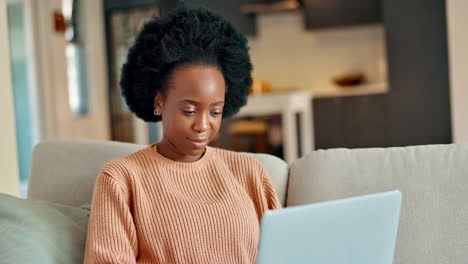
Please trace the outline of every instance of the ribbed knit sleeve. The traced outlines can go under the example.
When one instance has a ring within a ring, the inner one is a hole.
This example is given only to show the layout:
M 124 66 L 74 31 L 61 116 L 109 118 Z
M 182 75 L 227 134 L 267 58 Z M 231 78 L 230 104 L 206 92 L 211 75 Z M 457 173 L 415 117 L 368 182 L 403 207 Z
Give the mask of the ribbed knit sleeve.
M 272 210 L 279 209 L 281 208 L 281 204 L 279 200 L 275 189 L 269 177 L 265 168 L 258 161 L 257 163 L 258 169 L 261 179 L 261 186 L 259 186 L 263 197 L 263 203 L 265 208 L 265 212 L 267 210 Z
M 262 164 L 257 160 L 253 158 L 249 157 L 244 157 L 240 156 L 246 161 L 235 163 L 240 165 L 237 166 L 244 167 L 248 167 L 248 173 L 244 173 L 251 176 L 249 178 L 251 181 L 247 190 L 250 190 L 250 195 L 254 204 L 256 208 L 258 219 L 260 221 L 266 211 L 270 210 L 281 209 L 281 204 L 279 200 L 275 189 L 270 179 L 266 170 Z
M 95 187 L 88 227 L 88 231 L 84 262 L 86 264 L 92 264 L 104 263 L 108 264 L 115 263 L 136 263 L 136 257 L 138 254 L 138 247 L 135 227 L 129 205 L 129 199 L 128 190 L 108 174 L 102 172 L 98 175 Z
M 279 200 L 275 189 L 269 177 L 266 172 L 267 171 L 264 167 L 261 174 L 262 178 L 262 183 L 264 195 L 266 202 L 267 208 L 270 210 L 281 209 L 281 204 Z

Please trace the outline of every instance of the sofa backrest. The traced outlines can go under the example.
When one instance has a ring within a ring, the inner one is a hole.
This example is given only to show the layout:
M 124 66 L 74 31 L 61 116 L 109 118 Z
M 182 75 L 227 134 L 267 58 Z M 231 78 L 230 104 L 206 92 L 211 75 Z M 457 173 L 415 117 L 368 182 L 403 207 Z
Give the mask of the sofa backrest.
M 336 149 L 315 151 L 295 162 L 291 165 L 287 206 L 311 203 L 397 189 L 402 190 L 403 200 L 398 237 L 394 263 L 414 263 L 437 264 L 467 263 L 468 256 L 468 145 L 442 145 L 403 147 L 382 149 Z
M 32 157 L 32 162 L 28 187 L 28 198 L 56 202 L 69 205 L 77 205 L 88 204 L 91 202 L 94 185 L 96 177 L 99 171 L 106 163 L 112 159 L 130 154 L 143 148 L 146 146 L 128 143 L 107 141 L 79 140 L 71 141 L 48 141 L 39 143 L 35 148 Z M 288 177 L 288 167 L 286 163 L 280 159 L 271 155 L 261 154 L 245 153 L 257 159 L 265 166 L 274 185 L 277 190 L 279 198 L 284 206 L 286 199 L 286 192 Z

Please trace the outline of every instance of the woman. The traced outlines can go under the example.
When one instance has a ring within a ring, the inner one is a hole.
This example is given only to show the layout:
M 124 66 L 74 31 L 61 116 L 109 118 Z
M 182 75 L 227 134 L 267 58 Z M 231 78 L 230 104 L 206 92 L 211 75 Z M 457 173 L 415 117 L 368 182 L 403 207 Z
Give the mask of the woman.
M 84 263 L 255 263 L 259 238 L 259 225 L 261 217 L 267 210 L 281 208 L 277 196 L 264 168 L 258 161 L 240 153 L 209 147 L 208 143 L 216 136 L 223 118 L 234 115 L 245 103 L 251 80 L 251 67 L 246 38 L 232 27 L 231 23 L 203 9 L 182 9 L 163 19 L 154 19 L 145 25 L 129 52 L 127 60 L 122 70 L 121 86 L 123 95 L 131 111 L 144 120 L 150 122 L 162 121 L 163 137 L 161 141 L 131 155 L 110 161 L 99 173 L 95 187 L 89 224 Z

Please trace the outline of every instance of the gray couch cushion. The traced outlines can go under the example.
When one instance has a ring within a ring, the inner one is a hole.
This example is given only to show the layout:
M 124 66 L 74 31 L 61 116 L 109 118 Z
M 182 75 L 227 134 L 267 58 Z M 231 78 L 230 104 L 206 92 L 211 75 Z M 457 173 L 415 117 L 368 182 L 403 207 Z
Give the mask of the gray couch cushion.
M 354 150 L 340 149 L 315 151 L 295 162 L 291 167 L 287 206 L 335 199 L 395 189 L 401 190 L 403 194 L 403 201 L 395 259 L 395 263 L 414 263 L 437 264 L 467 263 L 468 235 L 468 145 L 435 145 L 399 148 L 377 149 L 358 149 Z
M 75 141 L 48 141 L 39 143 L 35 148 L 32 155 L 32 161 L 30 177 L 28 187 L 28 198 L 56 202 L 68 205 L 79 205 L 91 203 L 93 189 L 96 177 L 100 169 L 106 163 L 112 159 L 130 154 L 143 148 L 146 146 L 127 143 L 104 141 L 82 140 Z
M 74 140 L 72 141 L 48 141 L 40 143 L 36 146 L 33 152 L 32 163 L 28 191 L 28 198 L 51 201 L 69 205 L 78 205 L 91 203 L 92 194 L 96 176 L 105 163 L 112 159 L 133 153 L 147 146 L 128 143 L 105 141 L 81 140 Z M 279 198 L 283 205 L 286 200 L 286 189 L 288 178 L 288 168 L 286 163 L 280 159 L 270 155 L 247 153 L 249 155 L 257 159 L 265 166 L 274 185 L 278 193 Z
M 276 190 L 279 199 L 283 207 L 286 205 L 287 191 L 288 180 L 289 172 L 289 168 L 286 162 L 274 156 L 265 154 L 244 153 L 259 160 L 266 169 L 269 176 Z
M 64 263 L 83 263 L 84 250 L 85 246 L 89 213 L 90 213 L 89 206 L 74 207 L 43 201 L 29 200 L 25 200 L 12 196 L 0 193 L 0 263 L 13 263 L 17 264 L 30 263 L 41 264 Z

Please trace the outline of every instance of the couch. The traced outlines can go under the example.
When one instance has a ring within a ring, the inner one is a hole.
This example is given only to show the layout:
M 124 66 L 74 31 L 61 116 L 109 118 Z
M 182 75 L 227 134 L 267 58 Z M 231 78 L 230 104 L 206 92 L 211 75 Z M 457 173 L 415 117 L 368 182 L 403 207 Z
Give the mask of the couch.
M 284 207 L 343 198 L 353 196 L 398 189 L 404 194 L 394 263 L 406 263 L 443 264 L 468 263 L 468 145 L 451 144 L 386 148 L 362 149 L 335 149 L 314 151 L 288 165 L 280 159 L 266 154 L 248 154 L 261 161 L 266 168 Z M 33 155 L 28 194 L 29 201 L 46 201 L 57 206 L 69 206 L 70 210 L 91 203 L 94 182 L 98 171 L 105 163 L 113 158 L 129 154 L 146 146 L 127 143 L 92 141 L 51 141 L 41 143 L 36 146 Z M 84 246 L 83 235 L 86 230 L 84 225 L 81 229 L 82 235 L 75 242 L 79 248 Z

